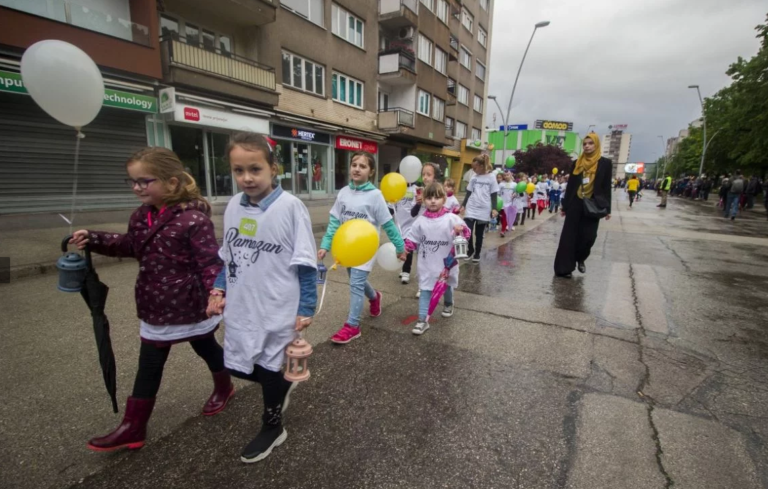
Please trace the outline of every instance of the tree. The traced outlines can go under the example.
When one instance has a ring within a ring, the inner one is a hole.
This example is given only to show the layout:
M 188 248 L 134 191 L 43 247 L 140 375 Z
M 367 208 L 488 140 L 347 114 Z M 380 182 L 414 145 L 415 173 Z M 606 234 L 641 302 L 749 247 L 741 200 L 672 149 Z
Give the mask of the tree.
M 518 150 L 513 154 L 516 161 L 515 170 L 531 175 L 547 174 L 551 174 L 553 169 L 557 168 L 563 173 L 570 172 L 572 165 L 572 160 L 562 148 L 554 145 L 546 145 L 538 142 L 536 145 L 529 146 L 525 152 Z

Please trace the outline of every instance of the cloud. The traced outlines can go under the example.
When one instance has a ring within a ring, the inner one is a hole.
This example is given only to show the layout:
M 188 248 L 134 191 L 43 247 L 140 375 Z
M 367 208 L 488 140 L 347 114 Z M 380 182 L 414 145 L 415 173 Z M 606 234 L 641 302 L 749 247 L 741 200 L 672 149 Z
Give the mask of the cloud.
M 630 161 L 654 161 L 663 151 L 658 135 L 673 137 L 701 114 L 696 92 L 687 88 L 690 84 L 700 84 L 703 96 L 710 96 L 731 82 L 724 71 L 740 56 L 750 58 L 760 47 L 753 27 L 765 21 L 768 5 L 764 0 L 597 0 L 586 4 L 572 0 L 495 0 L 492 38 L 489 93 L 497 96 L 505 111 L 521 58 L 536 21 L 549 20 L 551 25 L 537 31 L 517 86 L 510 123 L 531 123 L 537 119 L 567 120 L 575 122 L 575 130 L 585 133 L 588 126 L 594 124 L 603 135 L 611 124 L 627 124 L 633 137 Z M 503 123 L 494 104 L 490 104 L 486 125 L 492 126 L 492 115 L 497 114 L 496 127 Z

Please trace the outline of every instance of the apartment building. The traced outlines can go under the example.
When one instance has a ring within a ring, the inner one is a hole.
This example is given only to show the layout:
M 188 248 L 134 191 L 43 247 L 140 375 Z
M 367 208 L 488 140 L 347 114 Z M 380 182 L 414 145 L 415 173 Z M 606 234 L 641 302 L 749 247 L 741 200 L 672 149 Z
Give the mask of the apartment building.
M 466 140 L 482 140 L 487 86 L 492 13 L 492 0 L 380 0 L 379 7 L 380 48 L 378 68 L 379 111 L 378 128 L 389 135 L 381 150 L 381 165 L 384 172 L 396 169 L 396 164 L 404 154 L 416 154 L 421 160 L 437 162 L 447 174 L 458 179 L 479 149 L 472 150 L 475 146 L 466 144 Z M 466 157 L 462 159 L 462 147 L 466 148 Z
M 612 173 L 614 178 L 623 178 L 624 174 L 624 167 L 629 161 L 631 146 L 631 134 L 626 133 L 622 130 L 612 130 L 611 133 L 603 136 L 602 146 L 603 154 L 606 158 L 611 159 L 613 164 L 613 171 Z

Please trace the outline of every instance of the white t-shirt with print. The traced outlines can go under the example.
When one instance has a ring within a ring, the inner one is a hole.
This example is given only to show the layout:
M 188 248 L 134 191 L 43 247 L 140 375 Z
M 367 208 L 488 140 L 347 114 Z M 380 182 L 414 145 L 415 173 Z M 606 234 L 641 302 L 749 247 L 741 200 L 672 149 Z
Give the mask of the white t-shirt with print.
M 465 211 L 465 217 L 477 220 L 477 221 L 486 222 L 490 221 L 491 207 L 491 194 L 499 192 L 499 186 L 494 175 L 490 173 L 473 176 L 466 190 L 471 192 Z
M 445 205 L 444 203 L 444 208 L 448 210 L 450 212 L 454 212 L 458 210 L 461 206 L 461 205 L 457 198 L 455 194 L 446 198 Z
M 224 346 L 226 367 L 251 374 L 255 363 L 275 372 L 283 365 L 285 348 L 295 337 L 295 324 L 300 300 L 299 265 L 316 267 L 316 247 L 308 210 L 299 199 L 284 192 L 264 211 L 257 207 L 245 207 L 240 204 L 242 194 L 238 194 L 230 200 L 224 215 L 224 238 L 219 253 L 227 270 L 226 306 L 224 311 L 225 331 Z
M 514 197 L 515 193 L 516 184 L 513 182 L 508 182 L 504 181 L 499 184 L 499 196 L 502 201 L 504 206 L 510 205 Z
M 536 190 L 537 200 L 546 200 L 548 189 L 549 191 L 549 186 L 547 182 L 539 182 L 536 186 Z
M 380 227 L 393 219 L 389 212 L 388 207 L 380 190 L 376 189 L 366 191 L 352 190 L 349 186 L 345 186 L 339 193 L 333 207 L 331 208 L 330 215 L 336 218 L 343 224 L 349 220 L 358 219 L 363 219 L 373 224 L 377 229 L 377 233 L 380 232 Z M 369 272 L 373 269 L 374 258 L 368 262 L 355 268 Z
M 517 214 L 522 214 L 528 206 L 527 203 L 527 197 L 525 194 L 519 195 L 521 194 L 516 194 L 513 200 L 513 204 L 517 210 Z
M 445 267 L 444 260 L 453 249 L 453 241 L 455 237 L 454 227 L 458 225 L 465 226 L 464 222 L 458 215 L 447 213 L 434 219 L 422 215 L 415 221 L 408 236 L 410 240 L 417 244 L 418 248 L 415 252 L 418 256 L 417 268 L 420 290 L 433 290 L 439 276 Z M 447 282 L 450 287 L 458 287 L 459 265 L 451 269 Z
M 405 196 L 399 201 L 391 205 L 395 212 L 394 217 L 397 225 L 404 236 L 409 231 L 411 226 L 415 220 L 415 218 L 411 216 L 411 211 L 416 204 L 416 196 L 417 186 L 414 184 L 407 187 Z

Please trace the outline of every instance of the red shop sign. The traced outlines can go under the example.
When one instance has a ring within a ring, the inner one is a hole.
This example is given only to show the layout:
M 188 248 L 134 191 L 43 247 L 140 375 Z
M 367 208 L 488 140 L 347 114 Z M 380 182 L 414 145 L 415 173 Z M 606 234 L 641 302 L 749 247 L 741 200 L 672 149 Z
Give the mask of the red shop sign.
M 360 139 L 347 136 L 336 136 L 336 148 L 339 149 L 353 151 L 365 151 L 372 154 L 376 154 L 378 151 L 378 147 L 377 143 Z

